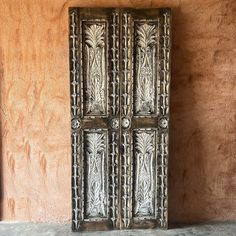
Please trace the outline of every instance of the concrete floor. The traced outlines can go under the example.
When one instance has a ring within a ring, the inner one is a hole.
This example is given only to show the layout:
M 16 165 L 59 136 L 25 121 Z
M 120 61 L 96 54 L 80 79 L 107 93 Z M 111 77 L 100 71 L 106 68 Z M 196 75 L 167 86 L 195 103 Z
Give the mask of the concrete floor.
M 202 225 L 186 226 L 173 229 L 170 229 L 166 231 L 162 230 L 132 230 L 120 231 L 98 232 L 90 232 L 76 233 L 72 233 L 70 229 L 70 224 L 66 224 L 32 223 L 24 223 L 0 222 L 0 235 L 3 236 L 60 236 L 58 235 L 66 236 L 70 235 L 97 236 L 155 236 L 236 236 L 236 223 L 228 223 L 208 224 Z

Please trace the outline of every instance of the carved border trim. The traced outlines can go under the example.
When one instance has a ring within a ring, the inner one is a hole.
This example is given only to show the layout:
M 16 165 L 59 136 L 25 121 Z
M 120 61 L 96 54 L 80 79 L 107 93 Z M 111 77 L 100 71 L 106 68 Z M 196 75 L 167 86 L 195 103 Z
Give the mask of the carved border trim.
M 119 62 L 119 13 L 117 12 L 113 12 L 112 17 L 112 25 L 111 23 L 112 32 L 111 39 L 112 37 L 111 50 L 111 75 L 112 79 L 111 84 L 112 84 L 111 97 L 111 115 L 114 116 L 118 115 L 119 109 Z
M 157 187 L 158 191 L 158 199 L 157 216 L 159 223 L 160 227 L 164 228 L 168 228 L 168 157 L 169 121 L 169 95 L 170 75 L 170 66 L 171 36 L 171 13 L 170 9 L 163 9 L 160 19 L 160 91 L 161 91 L 159 104 L 160 106 L 159 129 L 160 130 L 159 135 L 158 161 L 158 183 L 159 183 Z
M 132 175 L 130 174 L 131 170 L 131 153 L 130 148 L 131 144 L 130 139 L 130 134 L 127 132 L 123 132 L 122 135 L 122 144 L 123 148 L 122 161 L 122 187 L 122 191 L 121 189 L 122 195 L 122 219 L 124 227 L 127 228 L 129 227 L 131 215 L 130 208 L 131 204 L 130 203 L 132 197 L 131 196 L 131 188 L 130 190 L 131 184 L 131 179 Z
M 111 136 L 110 149 L 110 153 L 111 159 L 109 164 L 110 168 L 110 177 L 109 186 L 110 192 L 109 190 L 110 205 L 109 203 L 110 211 L 110 217 L 114 228 L 115 227 L 116 228 L 117 221 L 118 215 L 118 190 L 117 186 L 118 182 L 118 138 L 119 138 L 117 133 L 112 131 Z
M 115 11 L 112 13 L 111 32 L 111 85 L 110 106 L 112 119 L 111 122 L 114 121 L 117 123 L 113 123 L 112 128 L 117 130 L 111 131 L 110 140 L 111 140 L 110 145 L 110 156 L 111 156 L 109 165 L 110 167 L 110 180 L 109 184 L 110 202 L 110 217 L 114 228 L 118 227 L 117 226 L 118 212 L 118 169 L 119 147 L 119 118 L 117 117 L 119 114 L 119 56 L 119 12 Z
M 130 51 L 132 46 L 131 45 L 131 35 L 130 20 L 131 22 L 130 15 L 127 13 L 123 13 L 122 16 L 122 93 L 121 97 L 122 101 L 122 110 L 121 112 L 123 116 L 127 116 L 129 114 L 130 106 L 130 101 L 129 96 L 131 95 L 130 92 L 131 83 L 130 78 L 132 72 L 130 66 L 131 68 L 131 64 Z
M 122 32 L 121 53 L 122 57 L 121 76 L 121 93 L 120 97 L 121 101 L 121 121 L 122 125 L 121 132 L 121 137 L 120 135 L 122 145 L 121 162 L 121 181 L 122 207 L 121 212 L 122 222 L 123 228 L 129 228 L 132 211 L 131 207 L 132 203 L 132 172 L 131 153 L 132 141 L 129 129 L 130 127 L 130 115 L 132 107 L 131 106 L 131 84 L 132 72 L 131 68 L 132 64 L 131 53 L 132 48 L 131 39 L 131 18 L 129 13 L 123 11 L 122 16 Z
M 71 123 L 72 129 L 71 133 L 72 151 L 72 197 L 72 229 L 77 231 L 80 227 L 80 222 L 82 221 L 83 215 L 82 209 L 83 204 L 81 184 L 82 184 L 82 174 L 81 176 L 82 165 L 81 161 L 79 157 L 79 153 L 81 152 L 80 145 L 80 131 L 77 130 L 80 128 L 80 116 L 81 110 L 80 106 L 79 85 L 79 81 L 80 77 L 79 72 L 79 47 L 78 24 L 78 19 L 79 17 L 78 12 L 75 8 L 69 11 L 70 23 L 69 34 L 70 68 L 70 80 L 71 102 Z

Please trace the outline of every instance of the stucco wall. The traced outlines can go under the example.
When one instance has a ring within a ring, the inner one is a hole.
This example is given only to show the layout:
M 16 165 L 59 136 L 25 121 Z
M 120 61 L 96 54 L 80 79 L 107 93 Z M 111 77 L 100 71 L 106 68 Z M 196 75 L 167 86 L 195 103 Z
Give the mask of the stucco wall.
M 169 196 L 169 216 L 171 222 L 197 222 L 209 220 L 236 220 L 236 4 L 235 0 L 144 0 L 122 0 L 118 1 L 102 0 L 98 1 L 32 0 L 0 0 L 0 65 L 1 145 L 1 220 L 64 221 L 71 218 L 70 170 L 70 127 L 68 49 L 68 6 L 151 7 L 173 7 L 173 55 L 172 59 L 170 167 Z

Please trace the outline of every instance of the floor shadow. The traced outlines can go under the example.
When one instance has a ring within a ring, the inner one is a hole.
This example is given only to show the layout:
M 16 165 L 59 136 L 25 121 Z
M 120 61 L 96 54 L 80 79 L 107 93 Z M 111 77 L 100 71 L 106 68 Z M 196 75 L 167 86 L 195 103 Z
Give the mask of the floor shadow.
M 170 145 L 169 168 L 169 220 L 170 227 L 180 223 L 190 223 L 207 221 L 207 216 L 204 212 L 204 206 L 208 203 L 204 200 L 205 189 L 207 188 L 205 174 L 204 145 L 202 141 L 202 134 L 197 115 L 199 111 L 197 104 L 197 98 L 195 92 L 195 80 L 201 78 L 201 72 L 197 73 L 193 66 L 194 58 L 194 49 L 190 47 L 191 43 L 189 43 L 191 39 L 188 32 L 193 32 L 191 22 L 185 14 L 181 10 L 181 8 L 173 8 L 172 14 L 172 77 L 170 91 L 171 96 L 170 103 Z

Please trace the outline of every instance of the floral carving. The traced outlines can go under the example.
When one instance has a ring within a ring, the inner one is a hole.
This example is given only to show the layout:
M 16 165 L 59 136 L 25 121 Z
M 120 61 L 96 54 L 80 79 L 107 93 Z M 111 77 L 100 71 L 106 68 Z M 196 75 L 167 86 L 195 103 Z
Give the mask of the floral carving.
M 135 215 L 149 215 L 153 214 L 154 210 L 153 203 L 153 189 L 154 185 L 153 180 L 153 170 L 154 144 L 154 133 L 140 132 L 141 133 L 136 133 L 135 150 L 136 167 L 135 190 Z
M 137 26 L 137 49 L 136 62 L 137 66 L 136 73 L 136 96 L 135 109 L 136 113 L 145 114 L 151 114 L 155 112 L 154 106 L 155 100 L 155 70 L 154 72 L 155 66 L 155 49 L 154 44 L 156 44 L 156 25 L 150 25 L 145 23 Z
M 89 114 L 100 115 L 105 113 L 106 106 L 105 101 L 105 59 L 104 36 L 104 25 L 93 24 L 93 25 L 85 26 L 85 41 L 86 63 L 86 73 L 87 77 L 86 84 L 87 82 L 86 91 L 86 113 Z
M 85 139 L 86 145 L 86 154 L 85 152 L 87 163 L 87 172 L 88 170 L 87 179 L 87 193 L 86 212 L 87 216 L 94 217 L 102 217 L 106 216 L 105 207 L 106 198 L 105 191 L 105 185 L 104 178 L 105 180 L 104 170 L 105 148 L 105 133 L 86 133 Z

